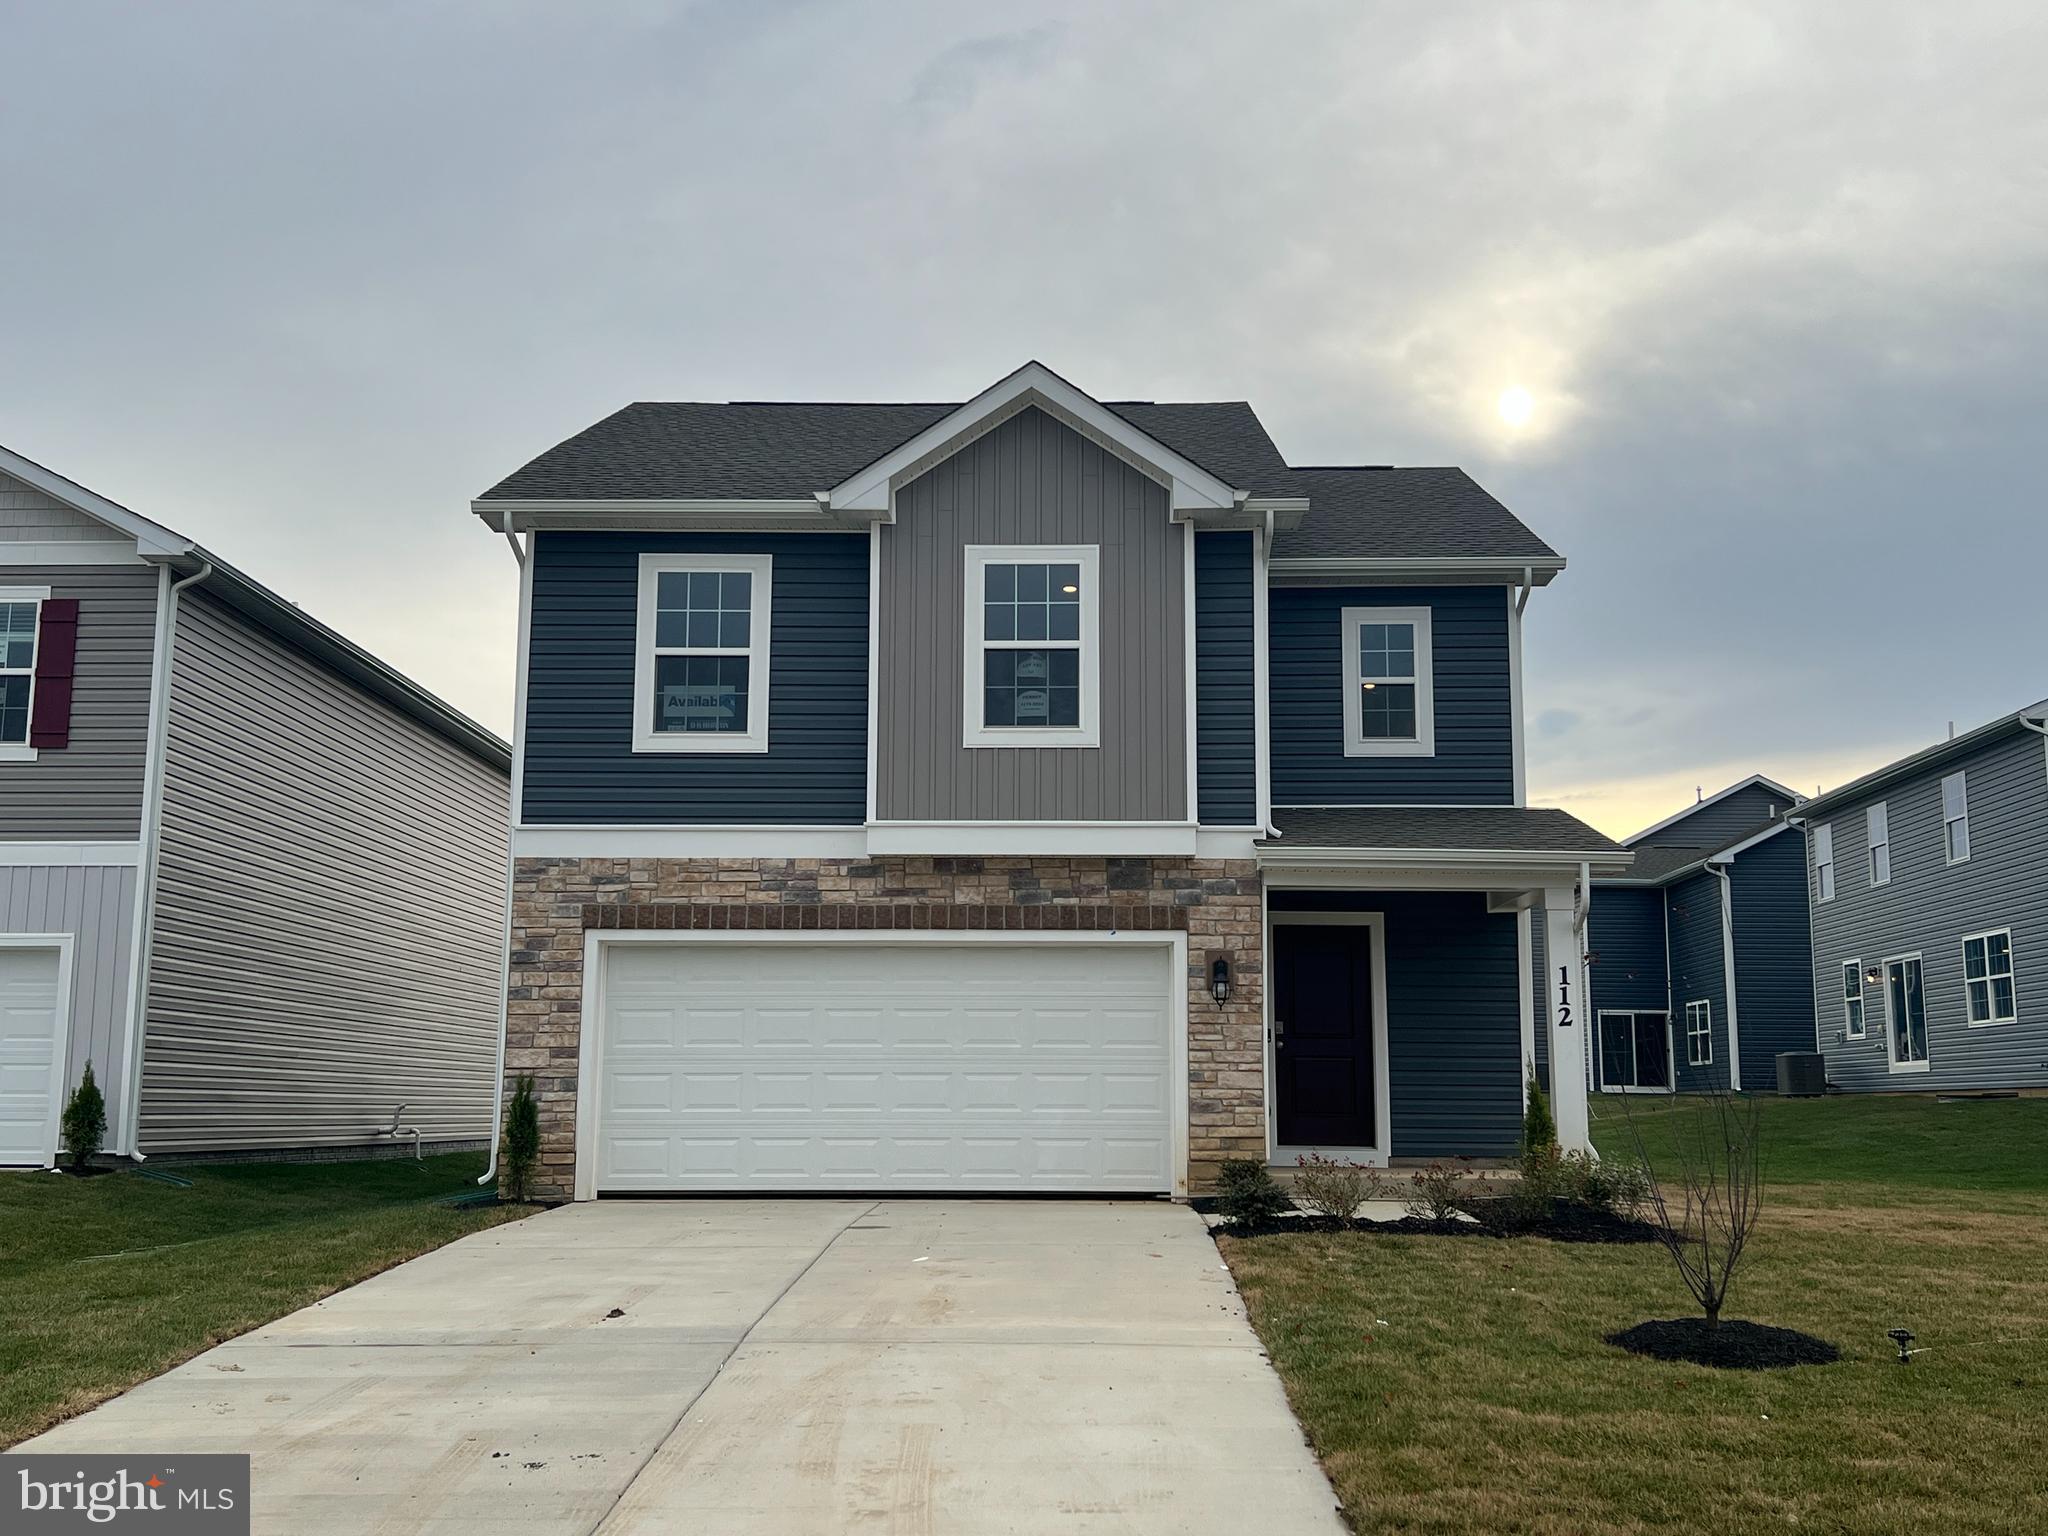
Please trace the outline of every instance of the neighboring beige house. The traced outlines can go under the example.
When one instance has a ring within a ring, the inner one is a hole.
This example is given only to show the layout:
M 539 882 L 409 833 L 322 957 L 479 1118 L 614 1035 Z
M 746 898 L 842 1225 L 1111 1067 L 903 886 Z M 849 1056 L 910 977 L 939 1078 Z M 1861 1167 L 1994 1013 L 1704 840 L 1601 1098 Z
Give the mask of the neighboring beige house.
M 47 1164 L 57 1149 L 57 1113 L 89 1059 L 109 1105 L 109 1151 L 124 1154 L 280 1153 L 387 1145 L 396 1110 L 428 1142 L 480 1142 L 490 1134 L 506 906 L 507 744 L 186 538 L 0 447 L 0 1166 Z

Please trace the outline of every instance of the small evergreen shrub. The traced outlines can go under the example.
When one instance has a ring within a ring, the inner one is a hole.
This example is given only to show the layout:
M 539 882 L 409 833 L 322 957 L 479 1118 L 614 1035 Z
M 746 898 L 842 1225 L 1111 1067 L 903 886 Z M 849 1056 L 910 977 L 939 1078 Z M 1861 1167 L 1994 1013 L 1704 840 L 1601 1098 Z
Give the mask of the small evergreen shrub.
M 1649 1178 L 1641 1161 L 1599 1160 L 1577 1151 L 1561 1155 L 1553 1183 L 1553 1198 L 1620 1218 L 1635 1218 L 1649 1198 Z
M 1453 1220 L 1463 1211 L 1467 1198 L 1463 1187 L 1473 1176 L 1473 1170 L 1464 1164 L 1435 1162 L 1413 1174 L 1414 1193 L 1406 1205 L 1406 1214 L 1413 1218 L 1441 1223 Z
M 1525 1179 L 1543 1181 L 1555 1167 L 1560 1155 L 1556 1135 L 1554 1119 L 1532 1062 L 1528 1064 L 1527 1097 L 1520 1146 L 1520 1166 Z
M 1363 1202 L 1386 1197 L 1386 1182 L 1377 1170 L 1346 1160 L 1332 1160 L 1310 1152 L 1298 1158 L 1294 1192 L 1301 1202 L 1319 1214 L 1340 1221 L 1349 1221 Z
M 518 1080 L 506 1116 L 503 1150 L 501 1159 L 508 1193 L 512 1200 L 523 1203 L 528 1197 L 528 1186 L 538 1157 L 540 1136 L 537 1104 L 534 1094 L 534 1078 L 523 1074 Z
M 1219 1169 L 1217 1199 L 1220 1213 L 1235 1226 L 1253 1226 L 1274 1220 L 1292 1208 L 1290 1197 L 1273 1179 L 1265 1164 L 1257 1159 L 1233 1159 L 1223 1163 Z
M 61 1129 L 65 1147 L 69 1150 L 73 1167 L 82 1170 L 103 1147 L 107 1126 L 106 1110 L 103 1095 L 97 1086 L 90 1059 L 84 1066 L 79 1084 L 70 1096 L 62 1116 Z

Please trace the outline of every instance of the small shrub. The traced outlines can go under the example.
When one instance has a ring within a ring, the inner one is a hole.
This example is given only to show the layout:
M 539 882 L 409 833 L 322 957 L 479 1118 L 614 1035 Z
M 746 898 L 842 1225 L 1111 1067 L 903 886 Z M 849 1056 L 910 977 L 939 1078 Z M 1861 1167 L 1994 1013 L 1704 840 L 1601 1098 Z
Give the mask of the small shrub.
M 1346 1160 L 1332 1160 L 1311 1152 L 1298 1158 L 1294 1192 L 1301 1201 L 1318 1214 L 1340 1221 L 1349 1221 L 1363 1202 L 1386 1197 L 1386 1182 L 1378 1170 Z
M 1439 1223 L 1453 1220 L 1463 1211 L 1466 1200 L 1464 1186 L 1473 1176 L 1473 1169 L 1462 1164 L 1435 1162 L 1420 1170 L 1413 1175 L 1414 1193 L 1406 1205 L 1407 1216 Z
M 507 1189 L 512 1200 L 522 1202 L 527 1199 L 529 1182 L 538 1157 L 540 1136 L 537 1104 L 534 1094 L 534 1078 L 523 1074 L 518 1080 L 506 1116 L 502 1161 Z
M 1253 1159 L 1234 1159 L 1222 1163 L 1218 1178 L 1218 1208 L 1223 1215 L 1235 1226 L 1251 1226 L 1274 1220 L 1293 1207 L 1288 1195 L 1274 1180 L 1263 1162 Z
M 1635 1218 L 1649 1199 L 1649 1178 L 1642 1163 L 1634 1160 L 1598 1160 L 1576 1151 L 1561 1156 L 1550 1186 L 1550 1197 L 1617 1217 Z
M 1525 1177 L 1541 1178 L 1557 1163 L 1559 1153 L 1554 1120 L 1532 1062 L 1528 1066 L 1526 1104 L 1520 1144 L 1520 1165 Z
M 1662 1171 L 1649 1160 L 1644 1133 L 1627 1099 L 1623 1101 L 1642 1174 L 1641 1197 L 1646 1213 L 1687 1289 L 1701 1308 L 1706 1330 L 1715 1331 L 1761 1215 L 1764 1192 L 1760 1102 L 1721 1087 L 1699 1096 L 1673 1118 L 1672 1155 Z
M 63 1141 L 70 1153 L 73 1167 L 83 1169 L 102 1148 L 106 1134 L 107 1120 L 103 1095 L 97 1086 L 90 1059 L 84 1065 L 80 1081 L 68 1100 L 61 1122 Z

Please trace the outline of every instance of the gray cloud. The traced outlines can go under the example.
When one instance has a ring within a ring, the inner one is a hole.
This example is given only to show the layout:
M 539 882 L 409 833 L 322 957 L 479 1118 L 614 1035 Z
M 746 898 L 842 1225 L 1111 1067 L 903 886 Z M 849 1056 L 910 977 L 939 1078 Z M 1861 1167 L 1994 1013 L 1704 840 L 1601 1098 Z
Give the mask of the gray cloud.
M 1296 461 L 1461 462 L 1572 558 L 1572 570 L 1531 604 L 1526 667 L 1532 720 L 1577 719 L 1531 740 L 1532 788 L 1610 822 L 1758 768 L 1806 786 L 2047 693 L 2037 596 L 2048 540 L 2031 452 L 2048 397 L 2038 360 L 2048 342 L 2048 22 L 2031 6 L 1372 6 L 1012 5 L 997 30 L 972 6 L 250 5 L 22 7 L 9 15 L 10 89 L 0 97 L 0 186 L 12 215 L 0 251 L 0 439 L 207 541 L 493 725 L 509 722 L 512 563 L 464 511 L 470 494 L 627 398 L 958 398 L 1033 355 L 1102 395 L 1249 398 Z M 1533 395 L 1530 428 L 1509 432 L 1492 407 L 1511 383 Z

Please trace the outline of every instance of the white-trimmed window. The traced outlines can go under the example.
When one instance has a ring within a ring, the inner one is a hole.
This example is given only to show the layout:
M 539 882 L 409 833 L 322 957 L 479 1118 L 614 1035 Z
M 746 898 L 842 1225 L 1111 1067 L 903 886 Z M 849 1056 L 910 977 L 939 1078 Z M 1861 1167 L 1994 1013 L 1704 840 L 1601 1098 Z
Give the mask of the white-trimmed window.
M 1966 777 L 1963 770 L 1943 777 L 1941 783 L 1945 857 L 1949 864 L 1967 861 L 1971 853 Z
M 966 547 L 964 581 L 963 744 L 968 747 L 1097 747 L 1100 741 L 1100 686 L 1099 545 L 975 546 Z
M 1426 607 L 1390 608 L 1347 607 L 1341 610 L 1344 701 L 1344 751 L 1346 756 L 1434 756 L 1434 736 L 1431 610 Z
M 1888 808 L 1886 802 L 1877 802 L 1866 811 L 1869 879 L 1872 886 L 1888 884 L 1891 878 L 1891 862 L 1888 827 Z
M 1817 899 L 1822 902 L 1832 901 L 1835 896 L 1835 858 L 1831 824 L 1813 828 L 1813 842 L 1817 887 Z
M 1842 963 L 1842 977 L 1845 1029 L 1845 1038 L 1855 1040 L 1864 1039 L 1866 1034 L 1863 989 L 1863 974 L 1860 960 L 1850 960 Z
M 1707 1066 L 1713 1063 L 1713 1045 L 1710 1000 L 1698 1000 L 1684 1004 L 1688 1064 L 1695 1067 Z
M 2013 1022 L 2017 1016 L 2010 929 L 2001 929 L 1965 937 L 1963 944 L 1968 1023 L 1973 1026 Z
M 0 588 L 0 760 L 29 758 L 35 754 L 29 745 L 31 711 L 41 603 L 50 596 L 48 588 Z
M 772 557 L 764 555 L 648 554 L 639 557 L 633 748 L 636 752 L 765 752 L 768 747 Z

